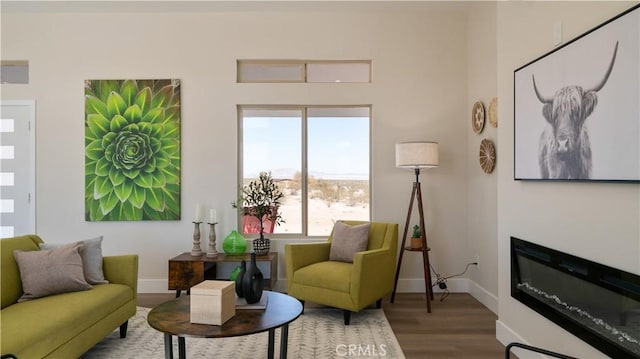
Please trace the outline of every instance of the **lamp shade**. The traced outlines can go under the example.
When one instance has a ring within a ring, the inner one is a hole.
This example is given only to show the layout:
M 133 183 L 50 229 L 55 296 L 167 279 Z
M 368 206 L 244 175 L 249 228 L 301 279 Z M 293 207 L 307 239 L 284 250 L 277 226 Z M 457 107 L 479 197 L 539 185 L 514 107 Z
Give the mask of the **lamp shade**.
M 439 163 L 438 142 L 420 141 L 415 142 L 405 142 L 396 144 L 396 167 L 401 168 L 424 168 L 437 167 Z

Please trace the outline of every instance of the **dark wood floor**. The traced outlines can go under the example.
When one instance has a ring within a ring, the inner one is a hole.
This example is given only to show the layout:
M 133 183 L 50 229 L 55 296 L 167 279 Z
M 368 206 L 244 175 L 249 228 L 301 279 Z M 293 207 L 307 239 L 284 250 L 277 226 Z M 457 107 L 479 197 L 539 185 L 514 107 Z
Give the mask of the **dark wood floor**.
M 394 305 L 390 303 L 387 297 L 383 302 L 383 309 L 407 359 L 418 358 L 436 359 L 441 358 L 453 359 L 457 358 L 472 359 L 495 359 L 504 357 L 504 347 L 495 337 L 495 327 L 496 315 L 468 294 L 458 293 L 451 294 L 441 302 L 438 295 L 432 303 L 432 314 L 427 313 L 424 294 L 408 293 L 397 293 Z M 176 294 L 138 294 L 138 305 L 145 307 L 152 307 L 163 302 L 174 298 Z M 314 306 L 311 302 L 304 306 Z

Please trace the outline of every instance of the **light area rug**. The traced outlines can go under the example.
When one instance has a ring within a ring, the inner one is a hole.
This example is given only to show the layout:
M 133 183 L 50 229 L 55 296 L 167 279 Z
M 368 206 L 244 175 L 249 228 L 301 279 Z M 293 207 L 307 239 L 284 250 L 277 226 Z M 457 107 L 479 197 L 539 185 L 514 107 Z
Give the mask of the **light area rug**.
M 301 316 L 289 325 L 288 358 L 308 359 L 313 358 L 405 358 L 397 340 L 382 309 L 366 309 L 352 314 L 350 326 L 344 326 L 342 310 L 330 308 L 307 308 Z M 162 333 L 150 327 L 146 320 L 149 308 L 138 307 L 136 315 L 129 320 L 127 338 L 121 339 L 117 330 L 111 334 L 83 355 L 82 359 L 104 358 L 133 359 L 156 358 L 164 358 L 164 337 Z M 186 357 L 191 358 L 253 359 L 255 358 L 267 358 L 268 332 L 238 337 L 214 339 L 196 338 L 186 338 Z M 280 329 L 276 329 L 275 358 L 279 358 Z M 174 357 L 177 358 L 178 351 L 177 344 L 178 340 L 174 337 Z

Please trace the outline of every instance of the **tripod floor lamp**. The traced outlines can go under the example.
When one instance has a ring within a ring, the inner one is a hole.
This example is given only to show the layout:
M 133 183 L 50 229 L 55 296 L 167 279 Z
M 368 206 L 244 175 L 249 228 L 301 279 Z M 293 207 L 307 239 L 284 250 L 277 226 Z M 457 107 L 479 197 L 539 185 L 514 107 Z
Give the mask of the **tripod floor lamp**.
M 424 271 L 427 311 L 431 314 L 431 302 L 433 299 L 433 293 L 431 281 L 430 263 L 428 253 L 430 249 L 427 244 L 426 230 L 424 218 L 424 214 L 421 189 L 419 178 L 421 168 L 430 168 L 437 167 L 439 162 L 438 147 L 438 142 L 407 142 L 396 144 L 396 168 L 414 169 L 415 177 L 402 239 L 401 248 L 396 271 L 394 288 L 391 298 L 391 303 L 394 303 L 403 256 L 405 251 L 415 251 L 422 252 Z M 414 201 L 415 198 L 417 201 L 419 216 L 419 224 L 421 231 L 421 248 L 417 249 L 410 247 L 406 247 L 406 242 Z

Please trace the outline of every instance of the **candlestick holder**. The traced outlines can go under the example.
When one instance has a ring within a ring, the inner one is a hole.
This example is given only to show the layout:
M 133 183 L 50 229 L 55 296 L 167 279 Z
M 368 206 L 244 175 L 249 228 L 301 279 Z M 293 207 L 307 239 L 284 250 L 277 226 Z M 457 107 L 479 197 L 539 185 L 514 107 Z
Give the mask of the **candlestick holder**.
M 215 222 L 213 223 L 207 223 L 210 225 L 209 240 L 209 249 L 206 255 L 206 257 L 217 257 L 218 253 L 216 249 L 216 238 L 215 225 L 219 222 Z
M 203 222 L 191 222 L 194 223 L 193 242 L 193 248 L 191 251 L 191 256 L 200 256 L 203 254 L 200 245 L 200 229 L 199 225 Z

